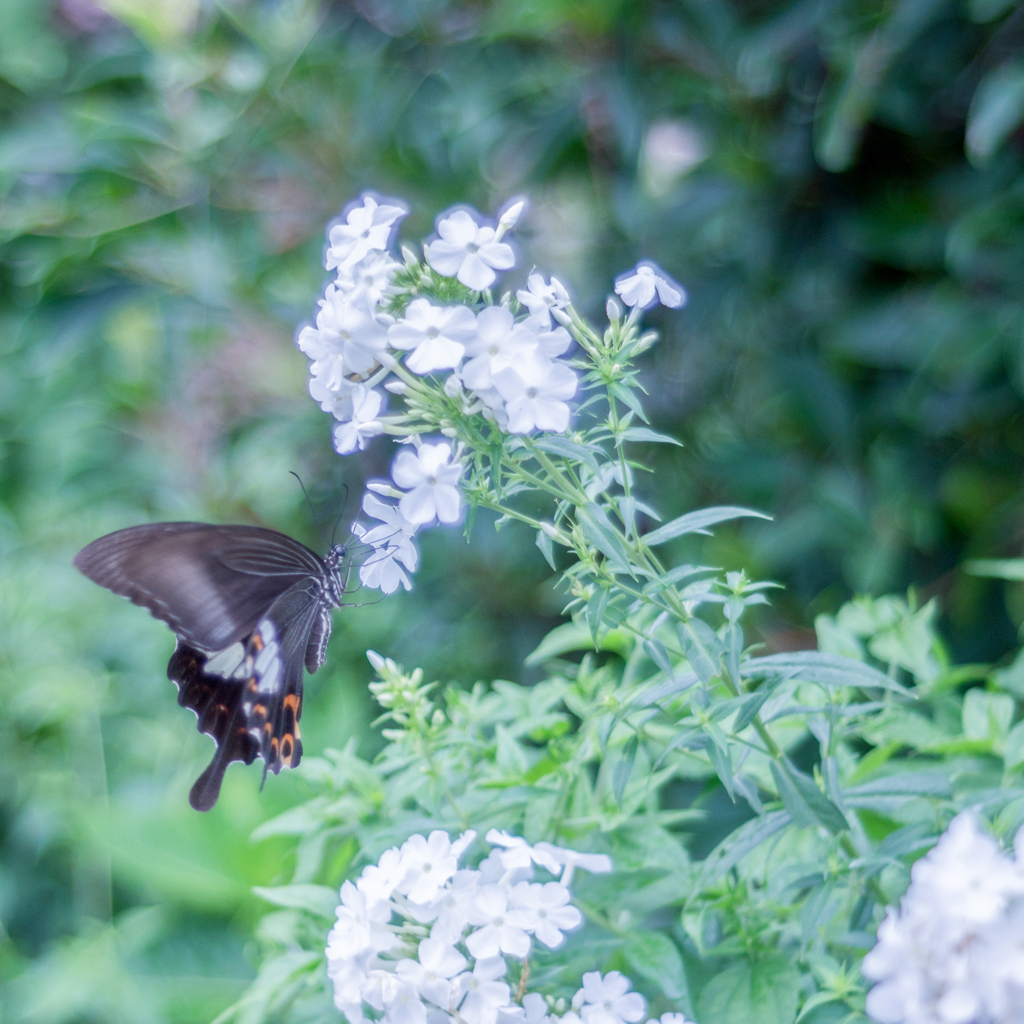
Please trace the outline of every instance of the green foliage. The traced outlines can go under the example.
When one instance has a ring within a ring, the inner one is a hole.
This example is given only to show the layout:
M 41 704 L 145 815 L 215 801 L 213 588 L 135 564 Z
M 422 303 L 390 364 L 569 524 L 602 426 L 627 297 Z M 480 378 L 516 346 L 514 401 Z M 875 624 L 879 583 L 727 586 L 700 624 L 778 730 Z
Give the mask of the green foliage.
M 321 951 L 340 880 L 416 831 L 502 828 L 519 835 L 612 855 L 614 874 L 577 879 L 573 887 L 587 922 L 560 950 L 535 953 L 530 985 L 555 999 L 572 997 L 582 971 L 619 969 L 630 973 L 655 1014 L 674 1008 L 705 1024 L 789 1023 L 798 1018 L 863 1020 L 864 987 L 857 966 L 887 905 L 898 899 L 909 879 L 909 868 L 965 806 L 979 810 L 1005 839 L 1024 823 L 1019 739 L 1010 752 L 1010 725 L 1023 709 L 990 678 L 987 687 L 965 690 L 876 656 L 892 633 L 908 638 L 900 656 L 922 667 L 944 650 L 927 617 L 899 598 L 855 602 L 818 622 L 822 650 L 783 657 L 745 653 L 740 668 L 747 695 L 733 697 L 721 668 L 698 684 L 694 662 L 675 659 L 666 673 L 639 638 L 650 629 L 642 614 L 630 617 L 613 653 L 547 661 L 552 674 L 532 687 L 506 682 L 444 689 L 375 656 L 381 679 L 370 687 L 385 712 L 387 746 L 373 762 L 359 757 L 353 743 L 308 764 L 316 796 L 259 827 L 256 839 L 287 836 L 295 843 L 296 873 L 289 884 L 259 893 L 277 907 L 259 928 L 267 955 L 255 987 L 238 1005 L 239 1020 L 258 1003 L 289 1019 L 330 1019 L 330 994 Z M 579 629 L 573 640 L 545 641 L 548 657 L 590 647 L 588 629 Z M 727 622 L 707 637 L 723 643 L 731 626 Z M 835 652 L 859 644 L 859 661 Z M 768 738 L 781 752 L 773 758 L 760 742 Z
M 966 781 L 1024 765 L 1022 724 L 1004 731 L 1006 699 L 1024 696 L 1024 669 L 954 664 L 1002 657 L 1024 615 L 1018 577 L 998 585 L 950 573 L 964 559 L 1020 554 L 1020 70 L 1011 50 L 1015 9 L 1003 0 L 877 6 L 701 3 L 359 3 L 110 3 L 10 1 L 0 5 L 0 738 L 0 974 L 5 1015 L 13 1020 L 204 1020 L 231 1000 L 255 970 L 242 954 L 258 904 L 247 887 L 281 882 L 292 869 L 282 847 L 241 838 L 306 792 L 296 780 L 272 779 L 258 798 L 250 775 L 232 770 L 218 814 L 202 820 L 186 810 L 184 793 L 207 753 L 163 681 L 167 631 L 73 576 L 70 557 L 95 535 L 143 520 L 261 521 L 318 544 L 288 469 L 300 470 L 330 517 L 340 504 L 323 420 L 303 394 L 303 359 L 288 346 L 317 296 L 323 223 L 364 186 L 403 196 L 424 212 L 466 199 L 487 210 L 522 190 L 534 198 L 527 257 L 565 276 L 584 308 L 600 306 L 608 279 L 640 255 L 655 257 L 689 288 L 691 304 L 640 366 L 654 432 L 684 439 L 682 454 L 631 424 L 622 437 L 652 443 L 647 461 L 669 518 L 711 501 L 766 510 L 775 518 L 683 537 L 678 581 L 698 582 L 704 562 L 739 567 L 787 584 L 745 632 L 783 649 L 819 613 L 833 613 L 852 590 L 882 593 L 917 583 L 938 594 L 957 658 L 918 641 L 935 629 L 934 611 L 894 614 L 885 601 L 819 630 L 823 650 L 874 660 L 927 692 L 919 711 L 877 717 L 868 761 L 960 759 Z M 478 531 L 471 550 L 441 536 L 429 539 L 415 594 L 339 615 L 327 666 L 310 685 L 303 728 L 311 752 L 360 734 L 362 756 L 372 756 L 361 650 L 374 645 L 442 680 L 516 675 L 559 611 L 525 531 Z M 700 788 L 705 832 L 683 835 L 701 858 L 746 798 L 727 799 L 725 751 L 712 740 L 704 777 L 665 784 L 668 802 Z M 684 122 L 697 164 L 660 159 L 647 129 L 656 121 Z M 541 661 L 592 643 L 591 618 L 550 636 Z M 850 983 L 842 968 L 808 959 L 820 996 Z M 615 627 L 596 639 L 611 664 L 633 650 L 630 634 Z M 387 461 L 373 451 L 348 472 L 353 493 Z M 981 680 L 982 689 L 963 725 L 962 687 Z M 646 653 L 663 672 L 670 647 L 650 639 Z M 735 990 L 757 994 L 753 964 Z M 941 799 L 910 789 L 892 803 Z M 646 751 L 638 741 L 624 799 Z M 308 960 L 298 953 L 278 969 L 301 972 Z M 558 565 L 552 541 L 539 533 L 541 551 Z M 410 236 L 432 229 L 419 215 Z

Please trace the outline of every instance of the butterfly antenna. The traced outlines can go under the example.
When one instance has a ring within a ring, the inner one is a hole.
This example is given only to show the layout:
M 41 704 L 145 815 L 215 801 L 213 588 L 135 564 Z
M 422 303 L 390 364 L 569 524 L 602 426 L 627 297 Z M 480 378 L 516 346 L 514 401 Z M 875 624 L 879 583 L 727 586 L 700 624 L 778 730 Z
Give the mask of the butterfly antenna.
M 289 471 L 297 480 L 309 506 L 315 524 L 322 539 L 326 544 L 326 536 L 320 523 L 313 505 L 310 499 L 307 491 L 301 479 L 297 473 L 293 471 Z
M 349 494 L 349 489 L 347 483 L 343 483 L 342 487 L 344 494 L 342 508 L 332 530 L 331 541 L 331 547 L 333 547 L 338 524 L 344 516 Z

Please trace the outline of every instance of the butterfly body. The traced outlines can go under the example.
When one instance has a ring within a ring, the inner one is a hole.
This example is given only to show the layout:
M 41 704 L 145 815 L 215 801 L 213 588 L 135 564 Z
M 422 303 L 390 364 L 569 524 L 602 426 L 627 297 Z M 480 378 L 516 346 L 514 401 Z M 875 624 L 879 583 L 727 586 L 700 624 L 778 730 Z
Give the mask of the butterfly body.
M 227 764 L 238 759 L 249 765 L 258 755 L 265 760 L 264 773 L 298 765 L 303 750 L 297 724 L 301 714 L 303 666 L 312 674 L 322 665 L 331 629 L 331 610 L 342 603 L 347 580 L 344 547 L 335 544 L 324 558 L 285 534 L 254 526 L 220 526 L 198 523 L 161 523 L 133 527 L 104 536 L 80 550 L 73 563 L 95 582 L 145 608 L 173 628 L 178 643 L 168 665 L 168 675 L 178 688 L 178 703 L 196 712 L 198 731 L 211 735 L 218 746 L 213 759 L 191 790 L 190 803 L 198 810 L 208 810 L 216 801 Z

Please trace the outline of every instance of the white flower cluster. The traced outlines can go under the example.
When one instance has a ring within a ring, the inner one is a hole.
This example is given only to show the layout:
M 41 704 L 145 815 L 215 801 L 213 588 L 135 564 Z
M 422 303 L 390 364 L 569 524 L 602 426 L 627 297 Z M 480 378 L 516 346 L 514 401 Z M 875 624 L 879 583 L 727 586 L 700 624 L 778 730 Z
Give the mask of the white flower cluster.
M 402 415 L 387 416 L 385 390 L 397 395 L 408 395 L 420 376 L 443 373 L 443 392 L 467 415 L 479 414 L 504 432 L 566 431 L 579 378 L 562 357 L 573 342 L 565 326 L 572 323 L 569 294 L 559 281 L 533 272 L 516 296 L 526 314 L 515 317 L 508 298 L 494 306 L 488 291 L 498 274 L 515 266 L 515 252 L 502 238 L 518 222 L 525 202 L 512 204 L 493 228 L 465 207 L 451 211 L 437 220 L 437 238 L 423 247 L 426 261 L 438 276 L 455 279 L 479 295 L 478 312 L 463 304 L 444 304 L 423 296 L 412 299 L 398 318 L 384 309 L 399 291 L 394 282 L 402 266 L 389 253 L 392 238 L 407 210 L 404 204 L 364 195 L 330 231 L 325 266 L 337 274 L 320 301 L 315 326 L 303 327 L 297 345 L 311 360 L 310 394 L 336 419 L 334 446 L 341 455 L 363 449 L 371 438 L 385 432 L 406 434 Z M 355 531 L 374 551 L 360 569 L 361 583 L 388 593 L 411 586 L 406 570 L 415 571 L 419 556 L 412 539 L 417 530 L 435 521 L 452 524 L 460 518 L 462 465 L 447 444 L 418 444 L 418 453 L 401 452 L 391 469 L 394 485 L 378 485 L 377 494 L 399 498 L 398 508 L 368 494 L 363 510 L 382 525 Z M 657 300 L 672 306 L 684 302 L 684 291 L 653 264 L 646 261 L 618 279 L 615 289 L 636 315 Z M 406 265 L 417 266 L 415 254 L 405 249 Z
M 1016 860 L 1002 854 L 993 839 L 980 830 L 974 816 L 966 812 L 957 817 L 932 851 L 912 867 L 912 880 L 898 912 L 892 908 L 878 930 L 878 943 L 863 960 L 862 970 L 866 977 L 877 982 L 867 996 L 868 1015 L 883 1024 L 1021 1024 L 1024 1020 L 1024 829 L 1018 832 L 1015 844 Z
M 587 974 L 571 1010 L 559 1019 L 539 994 L 526 995 L 519 1006 L 507 981 L 506 957 L 525 961 L 535 940 L 552 949 L 562 944 L 565 932 L 580 925 L 583 916 L 570 902 L 569 884 L 577 867 L 593 872 L 611 871 L 611 861 L 604 855 L 587 855 L 541 842 L 531 847 L 525 840 L 492 829 L 486 836 L 492 850 L 476 869 L 459 869 L 457 862 L 476 837 L 471 830 L 453 842 L 445 831 L 413 836 L 400 847 L 389 849 L 354 882 L 344 882 L 336 922 L 328 937 L 326 956 L 336 1004 L 352 1024 L 382 1019 L 391 1024 L 552 1024 L 633 1024 L 643 1016 L 644 1001 L 618 972 Z M 534 881 L 536 866 L 545 870 L 554 880 Z

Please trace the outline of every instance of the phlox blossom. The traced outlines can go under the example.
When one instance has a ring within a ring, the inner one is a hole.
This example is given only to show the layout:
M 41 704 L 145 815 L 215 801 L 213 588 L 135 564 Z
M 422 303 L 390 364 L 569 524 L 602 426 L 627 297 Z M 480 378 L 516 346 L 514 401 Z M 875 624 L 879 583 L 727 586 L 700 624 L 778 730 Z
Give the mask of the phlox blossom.
M 570 893 L 565 886 L 557 882 L 533 884 L 524 881 L 516 884 L 510 894 L 511 905 L 517 910 L 525 911 L 529 917 L 533 933 L 539 941 L 551 948 L 559 946 L 564 939 L 563 932 L 578 927 L 582 922 L 582 915 L 576 907 L 569 905 Z
M 550 314 L 552 309 L 561 309 L 570 304 L 570 299 L 565 287 L 553 276 L 547 284 L 540 273 L 531 273 L 527 280 L 527 287 L 517 291 L 516 296 L 529 311 L 531 316 L 544 326 L 550 326 Z
M 488 307 L 478 315 L 476 335 L 467 344 L 468 359 L 461 372 L 461 378 L 466 387 L 478 392 L 491 388 L 494 374 L 502 369 L 517 365 L 538 348 L 537 334 L 525 323 L 516 324 L 510 311 L 502 307 Z
M 468 961 L 453 946 L 432 938 L 426 938 L 419 943 L 417 960 L 403 959 L 397 964 L 396 973 L 404 980 L 413 984 L 421 996 L 443 1009 L 447 1009 L 451 1003 L 452 979 L 465 970 Z
M 469 922 L 480 927 L 467 937 L 466 945 L 471 954 L 478 959 L 496 956 L 502 953 L 522 958 L 526 956 L 530 948 L 530 939 L 526 930 L 534 927 L 534 916 L 530 910 L 509 908 L 509 891 L 501 885 L 486 885 L 481 887 L 469 912 Z
M 538 429 L 561 433 L 567 430 L 570 417 L 568 402 L 576 393 L 578 382 L 575 374 L 566 364 L 549 361 L 538 354 L 499 371 L 494 376 L 494 385 L 505 400 L 509 432 L 519 434 L 526 434 Z
M 573 1007 L 578 1010 L 584 1024 L 635 1024 L 644 1015 L 645 1003 L 642 995 L 630 991 L 630 980 L 616 970 L 603 976 L 596 971 L 583 974 L 583 985 L 573 998 Z
M 326 257 L 326 269 L 338 267 L 344 270 L 366 257 L 372 250 L 386 250 L 393 226 L 399 218 L 404 217 L 407 211 L 403 206 L 378 204 L 371 196 L 363 196 L 363 206 L 353 206 L 348 212 L 345 223 L 335 224 L 329 231 L 329 247 Z
M 458 856 L 452 850 L 452 845 L 446 832 L 435 830 L 426 839 L 421 835 L 414 835 L 401 846 L 402 865 L 406 873 L 396 889 L 415 903 L 426 903 L 435 899 L 440 888 L 456 871 Z
M 476 959 L 472 973 L 461 974 L 458 980 L 459 988 L 464 997 L 459 1008 L 461 1017 L 469 1024 L 494 1024 L 500 1007 L 507 1006 L 510 1000 L 511 993 L 507 983 L 497 980 L 506 974 L 506 962 L 499 956 Z
M 425 255 L 432 268 L 444 276 L 455 277 L 468 288 L 479 292 L 490 286 L 496 278 L 495 270 L 506 270 L 514 266 L 514 253 L 509 245 L 495 240 L 495 228 L 479 225 L 467 211 L 460 209 L 439 220 L 437 227 L 439 238 L 426 246 Z
M 334 432 L 334 445 L 339 454 L 347 454 L 357 449 L 362 450 L 371 438 L 383 432 L 383 426 L 379 418 L 384 398 L 378 391 L 358 384 L 351 390 L 351 415 L 336 426 Z
M 390 344 L 397 349 L 413 350 L 406 360 L 408 368 L 419 375 L 442 369 L 451 369 L 459 365 L 467 345 L 475 336 L 477 319 L 466 306 L 446 307 L 435 306 L 425 299 L 417 299 L 409 304 L 404 317 L 389 328 L 388 335 Z
M 463 470 L 462 464 L 453 460 L 450 446 L 445 443 L 432 444 L 422 443 L 417 452 L 403 451 L 397 456 L 392 468 L 392 477 L 396 485 L 408 492 L 401 499 L 399 505 L 401 512 L 410 523 L 419 524 L 429 523 L 435 518 L 444 523 L 452 523 L 458 520 L 461 509 L 461 497 L 458 486 Z
M 369 491 L 364 497 L 363 509 L 366 514 L 381 521 L 381 525 L 367 529 L 360 523 L 353 524 L 352 532 L 361 542 L 374 548 L 372 554 L 365 559 L 360 567 L 359 575 L 362 585 L 379 590 L 386 594 L 393 593 L 400 584 L 407 590 L 411 589 L 411 582 L 402 567 L 414 573 L 418 564 L 418 551 L 412 539 L 418 527 L 403 516 L 399 507 L 385 503 Z M 399 861 L 395 867 L 395 877 L 389 879 L 388 897 L 403 877 L 401 873 L 407 869 Z
M 686 301 L 686 291 L 651 261 L 642 261 L 631 271 L 621 275 L 616 279 L 615 291 L 629 307 L 647 308 L 657 300 L 666 306 L 673 308 L 681 307 Z

